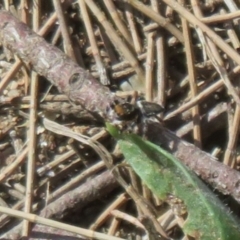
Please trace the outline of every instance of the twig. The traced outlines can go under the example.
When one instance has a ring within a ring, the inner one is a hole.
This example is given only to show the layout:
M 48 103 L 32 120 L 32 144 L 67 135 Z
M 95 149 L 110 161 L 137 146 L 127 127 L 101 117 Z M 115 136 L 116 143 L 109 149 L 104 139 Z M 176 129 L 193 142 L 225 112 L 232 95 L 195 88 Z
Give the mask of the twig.
M 133 12 L 131 6 L 127 4 L 124 4 L 125 9 L 126 19 L 128 22 L 129 27 L 132 38 L 133 44 L 135 50 L 138 54 L 142 52 L 142 45 L 140 41 L 140 39 L 137 32 L 136 25 L 134 19 Z
M 92 112 L 110 121 L 117 118 L 117 116 L 108 114 L 108 110 L 116 98 L 119 102 L 123 102 L 124 100 L 115 96 L 111 91 L 93 78 L 89 72 L 79 67 L 74 61 L 69 58 L 57 48 L 45 42 L 45 40 L 33 32 L 24 24 L 15 18 L 9 13 L 5 11 L 0 11 L 0 34 L 3 44 L 5 45 L 17 54 L 26 62 L 35 69 L 36 72 L 44 76 L 53 84 L 57 87 L 59 91 L 65 93 L 71 101 L 80 105 Z
M 239 130 L 240 113 L 240 109 L 238 105 L 237 105 L 235 109 L 235 112 L 232 124 L 230 126 L 229 137 L 227 146 L 225 151 L 223 163 L 231 167 L 233 167 L 235 166 L 234 155 L 234 149 L 237 143 L 238 136 Z
M 233 0 L 227 0 L 227 1 L 225 0 L 224 1 L 226 5 L 230 11 L 230 12 L 234 12 L 238 10 L 238 6 L 236 4 Z M 234 22 L 234 25 L 239 26 L 239 23 L 240 19 L 238 19 L 240 18 L 236 19 L 232 22 Z
M 177 109 L 178 110 L 173 111 L 165 116 L 164 120 L 170 119 L 171 118 L 189 109 L 195 105 L 195 104 L 199 103 L 209 95 L 218 89 L 222 87 L 224 83 L 223 82 L 221 78 L 220 80 L 219 80 L 206 89 L 204 90 L 195 97 L 185 104 L 184 104 Z M 236 74 L 240 72 L 240 67 L 238 66 L 237 66 L 229 73 L 229 77 L 231 77 Z
M 55 160 L 54 160 L 49 163 L 45 165 L 40 168 L 36 169 L 38 170 L 36 171 L 39 176 L 42 176 L 47 173 L 46 172 L 50 171 L 57 166 L 61 164 L 69 158 L 73 156 L 75 153 L 75 151 L 73 150 L 69 150 L 69 151 L 63 154 Z
M 127 198 L 126 193 L 123 193 L 109 206 L 108 207 L 105 211 L 102 212 L 100 216 L 98 216 L 97 220 L 95 220 L 94 224 L 89 228 L 92 230 L 94 230 L 100 227 L 107 219 L 107 218 L 112 210 L 116 209 L 120 207 L 128 201 L 128 196 Z
M 28 139 L 29 137 L 28 147 L 29 151 L 28 152 L 27 171 L 26 180 L 26 185 L 25 200 L 26 200 L 24 209 L 25 213 L 31 213 L 32 211 L 33 199 L 33 194 L 35 170 L 36 154 L 35 156 L 37 142 L 37 138 L 36 131 L 37 123 L 36 118 L 37 118 L 38 90 L 38 79 L 39 81 L 37 74 L 33 72 L 31 75 L 31 87 L 30 92 L 31 96 L 30 103 L 30 111 L 29 126 Z M 40 2 L 41 1 L 37 0 L 37 7 L 34 8 L 33 17 L 33 29 L 34 31 L 38 31 L 40 23 Z M 29 235 L 30 230 L 31 226 L 29 222 L 30 221 L 25 220 L 24 222 L 23 220 L 23 236 L 26 237 Z
M 63 11 L 62 7 L 61 2 L 57 0 L 53 0 L 54 7 L 57 15 L 61 31 L 63 37 L 64 49 L 67 55 L 72 58 L 72 59 L 76 61 L 76 59 L 73 48 L 72 46 L 73 46 L 68 29 L 67 25 Z
M 57 200 L 59 198 L 68 192 L 83 181 L 84 180 L 96 173 L 103 169 L 104 169 L 105 166 L 103 162 L 100 162 L 96 164 L 84 171 L 80 174 L 69 181 L 69 182 L 58 189 L 51 194 L 50 194 L 48 202 L 50 203 Z
M 240 65 L 240 57 L 238 53 L 232 48 L 219 36 L 212 30 L 198 19 L 192 14 L 174 0 L 161 0 L 171 7 L 183 17 L 187 20 L 192 24 L 198 27 L 223 51 L 233 60 L 239 65 Z M 132 1 L 134 0 L 130 0 Z
M 203 131 L 202 136 L 204 138 L 206 138 L 210 136 L 213 132 L 217 131 L 217 129 L 222 129 L 220 128 L 224 127 L 226 118 L 227 104 L 225 103 L 218 103 L 214 108 L 210 109 L 207 113 L 202 115 L 201 118 L 201 123 L 202 129 L 208 129 L 207 131 Z M 188 134 L 188 133 L 192 132 L 193 128 L 193 121 L 189 121 L 189 122 L 179 128 L 175 131 L 176 136 L 177 136 L 181 138 Z
M 191 93 L 190 93 L 192 98 L 196 96 L 197 94 L 198 88 L 197 90 L 196 75 L 194 60 L 195 60 L 194 55 L 191 37 L 190 34 L 190 30 L 187 21 L 183 18 L 181 18 L 182 22 L 183 34 L 185 40 L 185 44 L 187 63 L 188 73 L 189 77 L 189 81 Z M 199 106 L 195 105 L 192 109 L 193 129 L 193 136 L 195 145 L 201 148 L 202 143 L 201 134 L 200 119 L 200 115 Z M 179 1 L 181 5 L 185 5 L 185 1 L 183 0 L 179 0 Z
M 11 68 L 1 81 L 0 84 L 0 92 L 3 92 L 4 89 L 9 82 L 13 77 L 19 70 L 21 68 L 22 64 L 21 60 L 17 59 L 13 66 Z M 41 29 L 40 29 L 38 33 L 41 36 L 43 36 L 50 30 L 48 29 L 52 27 L 55 22 L 57 18 L 57 15 L 55 14 L 53 14 Z M 0 31 L 0 37 L 1 35 L 1 29 Z M 1 15 L 1 11 L 0 13 Z
M 125 220 L 125 221 L 130 223 L 134 225 L 136 225 L 134 226 L 145 230 L 145 228 L 141 222 L 135 218 L 126 213 L 122 212 L 118 210 L 113 210 L 111 211 L 111 215 L 112 215 L 117 218 Z
M 122 35 L 130 46 L 132 46 L 134 45 L 132 41 L 131 37 L 128 30 L 126 26 L 121 19 L 112 0 L 104 0 L 104 4 L 105 4 L 108 10 L 108 11 L 112 18 L 115 24 L 121 33 Z
M 166 96 L 166 92 L 165 94 L 166 88 L 166 58 L 165 53 L 166 51 L 164 45 L 165 47 L 165 38 L 163 32 L 162 34 L 162 29 L 157 29 L 155 38 L 156 38 L 156 47 L 157 71 L 157 103 L 163 107 L 165 106 Z M 151 4 L 154 11 L 158 13 L 159 13 L 159 2 L 156 0 L 151 0 Z
M 110 23 L 109 23 L 104 15 L 97 6 L 92 0 L 85 0 L 85 2 L 102 25 L 105 30 L 108 34 L 109 37 L 114 45 L 123 55 L 129 62 L 136 72 L 138 77 L 135 83 L 131 83 L 134 89 L 137 90 L 144 92 L 144 80 L 143 75 L 144 77 L 143 71 L 138 62 L 138 61 L 127 46 L 121 39 L 116 32 Z
M 144 4 L 137 0 L 123 0 L 126 2 L 130 4 L 135 8 L 146 15 L 151 19 L 157 23 L 168 31 L 172 34 L 182 43 L 184 43 L 184 40 L 182 34 L 175 26 L 168 22 L 168 20 L 152 10 L 152 9 L 144 5 Z
M 231 20 L 235 18 L 239 18 L 240 16 L 240 12 L 239 10 L 231 13 L 227 13 L 219 15 L 214 16 L 206 17 L 201 18 L 201 21 L 206 24 L 209 24 L 227 21 L 227 20 Z
M 73 226 L 59 222 L 45 218 L 37 216 L 37 215 L 26 213 L 19 211 L 0 206 L 0 212 L 13 216 L 18 218 L 25 219 L 31 222 L 56 228 L 66 231 L 71 232 L 77 234 L 74 236 L 79 236 L 79 237 L 83 236 L 96 239 L 109 240 L 122 240 L 124 239 L 112 236 L 107 236 L 106 234 L 95 232 L 94 231 L 81 228 Z M 11 235 L 10 235 L 5 235 L 9 240 Z
M 25 147 L 17 157 L 15 161 L 10 165 L 2 172 L 1 171 L 0 178 L 0 182 L 2 182 L 8 178 L 12 173 L 12 172 L 16 170 L 16 168 L 20 166 L 20 165 L 24 163 L 26 155 L 27 155 L 28 151 L 28 147 Z
M 240 43 L 236 32 L 234 28 L 233 29 L 233 24 L 229 21 L 227 22 L 225 22 L 223 26 L 224 26 L 225 29 L 227 29 L 227 34 L 234 48 L 237 50 L 240 48 Z M 220 13 L 225 14 L 225 9 L 221 9 L 220 12 Z M 239 15 L 240 17 L 240 14 Z
M 148 33 L 147 38 L 147 52 L 146 67 L 145 65 L 146 71 L 145 83 L 146 93 L 145 97 L 147 101 L 153 101 L 154 91 L 154 82 L 153 78 L 154 74 L 153 72 L 154 66 L 154 52 L 155 38 L 155 34 L 153 33 Z
M 92 26 L 90 18 L 88 14 L 88 13 L 85 2 L 84 0 L 78 0 L 79 5 L 81 10 L 82 16 L 84 22 L 88 37 L 89 41 L 90 41 L 92 53 L 96 63 L 100 77 L 100 80 L 103 85 L 109 85 L 110 83 L 109 79 L 108 79 L 105 67 L 102 61 L 95 37 Z
M 229 79 L 228 75 L 221 57 L 215 43 L 210 39 L 204 35 L 202 29 L 196 28 L 198 34 L 204 50 L 205 48 L 207 53 L 207 54 L 213 65 L 216 69 L 217 71 L 224 81 L 225 84 L 236 103 L 240 106 L 240 99 L 234 87 Z M 202 15 L 200 8 L 198 6 L 198 2 L 195 0 L 191 0 L 194 12 L 196 16 L 201 17 Z

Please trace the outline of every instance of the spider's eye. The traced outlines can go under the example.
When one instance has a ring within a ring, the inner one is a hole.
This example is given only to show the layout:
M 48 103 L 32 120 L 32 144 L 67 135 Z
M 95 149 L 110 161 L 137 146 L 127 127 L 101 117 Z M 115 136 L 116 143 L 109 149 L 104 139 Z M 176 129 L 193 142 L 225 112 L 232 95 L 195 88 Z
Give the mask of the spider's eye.
M 164 110 L 159 104 L 151 102 L 143 101 L 139 101 L 138 100 L 137 105 L 143 115 L 147 117 L 155 116 L 160 113 Z

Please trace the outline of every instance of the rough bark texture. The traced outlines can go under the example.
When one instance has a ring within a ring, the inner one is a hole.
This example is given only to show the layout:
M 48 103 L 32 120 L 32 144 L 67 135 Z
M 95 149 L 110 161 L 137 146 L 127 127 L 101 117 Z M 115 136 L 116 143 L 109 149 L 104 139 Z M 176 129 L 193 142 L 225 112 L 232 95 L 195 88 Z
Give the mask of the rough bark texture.
M 95 79 L 92 76 L 88 71 L 80 67 L 76 63 L 60 50 L 56 47 L 48 43 L 41 37 L 34 32 L 25 24 L 21 22 L 8 12 L 2 10 L 0 13 L 0 40 L 4 46 L 11 50 L 15 54 L 19 56 L 22 60 L 30 66 L 40 75 L 44 76 L 53 84 L 57 87 L 59 91 L 66 94 L 71 101 L 82 106 L 84 108 L 91 112 L 96 113 L 102 117 L 111 121 L 113 116 L 109 116 L 107 110 L 116 98 L 120 103 L 122 100 L 116 97 L 110 90 Z
M 197 147 L 179 138 L 173 133 L 167 129 L 156 123 L 150 123 L 149 126 L 147 135 L 152 142 L 162 147 L 172 153 L 174 156 L 180 160 L 193 171 L 212 186 L 224 194 L 231 194 L 240 204 L 240 173 L 236 170 L 229 167 L 220 162 L 209 154 L 203 151 Z

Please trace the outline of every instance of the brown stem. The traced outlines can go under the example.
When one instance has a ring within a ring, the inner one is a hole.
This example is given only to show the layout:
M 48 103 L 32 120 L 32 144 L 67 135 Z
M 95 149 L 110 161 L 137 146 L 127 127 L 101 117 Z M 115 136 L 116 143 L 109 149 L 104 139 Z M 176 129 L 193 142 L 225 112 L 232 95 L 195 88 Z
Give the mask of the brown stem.
M 155 123 L 149 123 L 148 128 L 149 126 L 147 135 L 149 136 L 150 141 L 162 147 L 171 153 L 187 166 L 204 180 L 210 184 L 215 188 L 224 194 L 232 195 L 236 201 L 240 202 L 240 173 L 234 169 L 233 169 L 228 166 L 217 161 L 218 160 L 207 153 L 201 150 L 197 147 L 179 138 L 173 133 L 159 124 Z
M 92 76 L 88 71 L 80 67 L 60 50 L 54 46 L 48 43 L 42 38 L 8 12 L 2 10 L 0 13 L 0 41 L 8 48 L 20 57 L 24 62 L 28 64 L 39 74 L 45 77 L 53 84 L 57 87 L 59 91 L 65 93 L 71 101 L 82 106 L 89 111 L 96 113 L 102 117 L 109 120 L 112 116 L 107 115 L 107 110 L 117 97 L 106 87 L 105 87 L 95 79 Z M 121 102 L 121 98 L 117 100 Z

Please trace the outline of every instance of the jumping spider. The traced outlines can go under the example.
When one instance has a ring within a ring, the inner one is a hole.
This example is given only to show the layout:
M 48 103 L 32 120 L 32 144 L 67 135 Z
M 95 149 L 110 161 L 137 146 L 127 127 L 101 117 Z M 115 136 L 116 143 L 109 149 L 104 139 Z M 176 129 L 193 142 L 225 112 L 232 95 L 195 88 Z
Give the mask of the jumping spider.
M 116 119 L 114 119 L 113 124 L 117 126 L 122 130 L 124 131 L 131 132 L 142 135 L 145 135 L 147 128 L 147 124 L 148 120 L 152 120 L 157 118 L 157 114 L 162 113 L 163 109 L 159 104 L 142 100 L 138 100 L 134 103 L 126 102 L 122 103 L 115 101 L 111 106 L 111 111 L 117 115 Z

